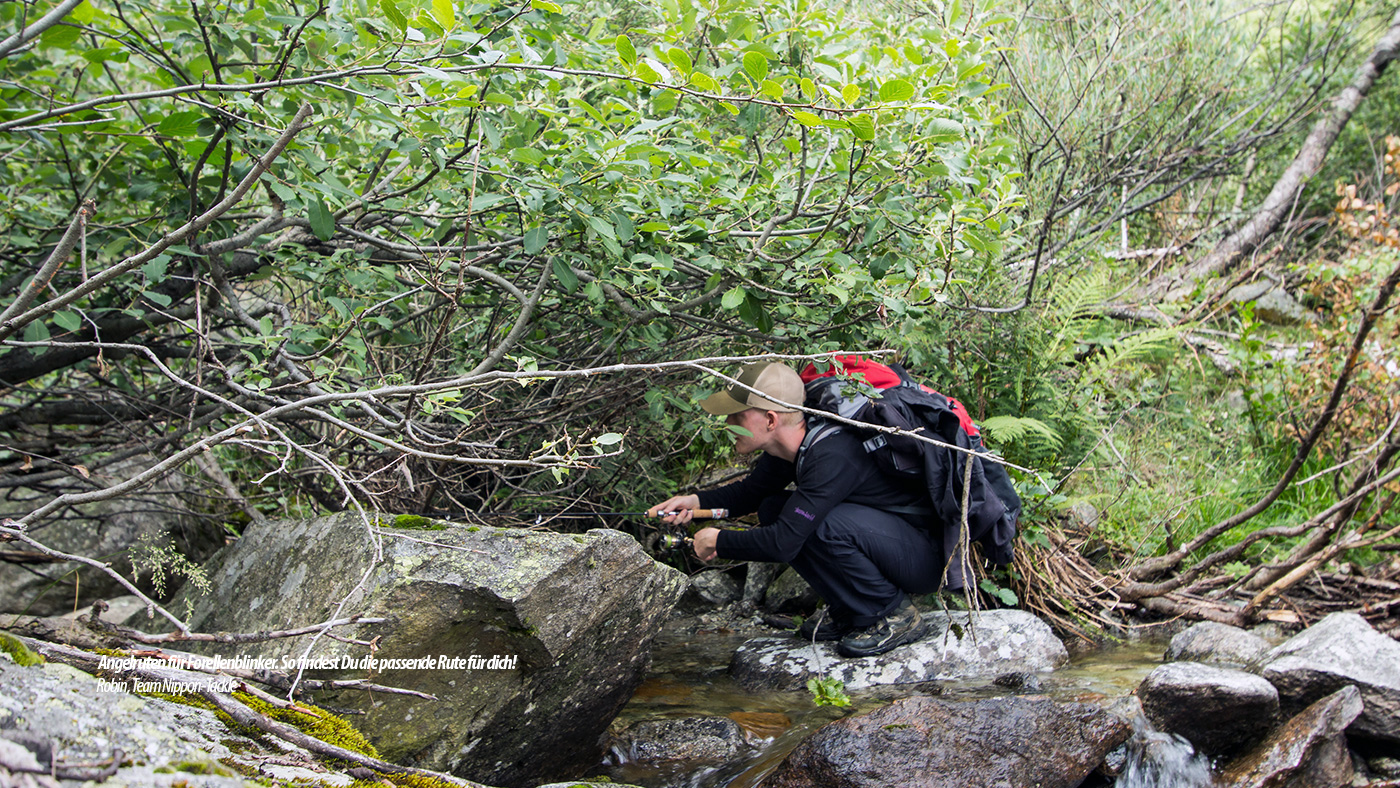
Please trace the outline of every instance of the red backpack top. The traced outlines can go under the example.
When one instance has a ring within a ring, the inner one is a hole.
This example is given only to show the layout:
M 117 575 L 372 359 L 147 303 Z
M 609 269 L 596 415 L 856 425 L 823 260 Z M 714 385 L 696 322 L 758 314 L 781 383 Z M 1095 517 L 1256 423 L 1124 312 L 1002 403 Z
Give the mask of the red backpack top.
M 934 389 L 902 376 L 894 369 L 887 365 L 855 355 L 838 356 L 833 359 L 835 363 L 829 371 L 819 372 L 813 363 L 808 365 L 798 373 L 805 384 L 820 378 L 834 376 L 839 373 L 848 376 L 858 376 L 875 389 L 882 390 L 905 384 L 914 384 L 928 393 L 938 393 Z M 948 402 L 949 409 L 956 415 L 964 431 L 970 436 L 979 436 L 980 432 L 962 403 L 951 397 L 944 395 Z

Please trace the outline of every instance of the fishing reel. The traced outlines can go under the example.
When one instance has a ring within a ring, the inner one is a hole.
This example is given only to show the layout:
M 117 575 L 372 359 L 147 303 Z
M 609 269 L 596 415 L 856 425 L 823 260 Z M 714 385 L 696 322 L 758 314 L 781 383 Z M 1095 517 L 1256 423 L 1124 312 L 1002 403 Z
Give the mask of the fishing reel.
M 689 549 L 693 541 L 691 536 L 673 533 L 667 533 L 658 531 L 646 537 L 644 545 L 647 552 L 655 556 L 672 556 L 679 553 L 683 553 Z
M 674 534 L 667 534 L 663 533 L 658 535 L 656 542 L 656 548 L 658 552 L 671 552 L 684 551 L 693 545 L 693 538 L 689 536 L 682 536 Z

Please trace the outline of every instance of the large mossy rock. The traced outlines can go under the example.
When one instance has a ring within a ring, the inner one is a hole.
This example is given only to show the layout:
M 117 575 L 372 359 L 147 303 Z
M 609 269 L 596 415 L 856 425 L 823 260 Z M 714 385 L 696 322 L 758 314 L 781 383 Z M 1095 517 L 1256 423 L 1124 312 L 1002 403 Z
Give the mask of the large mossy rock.
M 397 523 L 415 528 L 371 527 L 352 515 L 283 522 L 255 527 L 211 562 L 212 595 L 197 600 L 192 624 L 200 631 L 253 631 L 304 626 L 353 613 L 389 619 L 385 623 L 341 628 L 336 633 L 363 641 L 378 639 L 374 657 L 382 660 L 431 658 L 431 665 L 376 671 L 374 682 L 433 694 L 438 700 L 352 691 L 317 696 L 326 706 L 364 711 L 352 719 L 387 759 L 499 785 L 516 786 L 577 776 L 600 759 L 602 733 L 642 680 L 652 640 L 685 588 L 685 576 L 650 559 L 630 536 L 608 529 L 573 535 L 437 524 L 418 518 L 398 518 Z M 282 640 L 224 650 L 224 654 L 300 658 L 306 642 Z M 321 637 L 310 657 L 362 660 L 365 648 Z M 366 670 L 312 672 L 322 678 L 364 678 Z M 381 542 L 383 559 L 376 564 L 370 531 Z
M 1071 788 L 1078 785 L 1102 763 L 1107 753 L 1128 739 L 1132 730 L 1125 720 L 1091 705 L 1024 698 L 998 698 L 966 702 L 912 696 L 871 712 L 831 722 L 803 741 L 762 784 L 762 788 L 997 788 L 1008 786 L 1036 786 L 1040 788 Z
M 1017 610 L 990 610 L 974 614 L 937 612 L 923 613 L 934 621 L 930 633 L 918 641 L 877 656 L 861 658 L 842 658 L 830 642 L 811 643 L 794 637 L 751 639 L 738 648 L 730 664 L 731 675 L 746 688 L 789 690 L 804 688 L 808 679 L 825 675 L 841 680 L 848 690 L 882 685 L 913 684 L 933 680 L 985 677 L 990 678 L 1010 672 L 1036 672 L 1053 670 L 1069 660 L 1066 649 L 1047 624 L 1029 612 Z
M 18 773 L 7 783 L 5 768 L 27 769 L 36 761 L 47 771 L 50 753 L 64 772 L 76 777 L 61 784 L 75 786 L 103 772 L 102 766 L 120 752 L 121 766 L 102 786 L 242 788 L 255 784 L 244 775 L 284 781 L 278 784 L 349 785 L 353 780 L 345 774 L 330 772 L 310 753 L 285 741 L 274 744 L 229 730 L 212 711 L 155 698 L 134 695 L 69 666 L 56 663 L 22 667 L 0 653 L 0 785 L 55 785 L 59 783 L 25 782 Z M 78 764 L 97 764 L 85 769 Z

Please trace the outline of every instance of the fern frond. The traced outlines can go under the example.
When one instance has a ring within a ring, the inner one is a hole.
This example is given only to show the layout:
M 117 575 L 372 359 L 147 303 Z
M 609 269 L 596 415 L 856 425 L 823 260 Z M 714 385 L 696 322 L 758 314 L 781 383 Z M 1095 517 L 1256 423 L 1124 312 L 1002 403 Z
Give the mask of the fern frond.
M 1057 450 L 1062 442 L 1062 437 L 1053 427 L 1035 418 L 1011 416 L 996 416 L 981 421 L 979 427 L 993 442 L 1011 444 L 1019 443 L 1042 444 L 1052 450 Z
M 1182 328 L 1173 326 L 1166 326 L 1152 329 L 1124 337 L 1105 349 L 1103 353 L 1092 359 L 1085 368 L 1083 379 L 1090 383 L 1106 383 L 1108 377 L 1113 371 L 1134 362 L 1140 361 L 1170 345 L 1180 338 Z

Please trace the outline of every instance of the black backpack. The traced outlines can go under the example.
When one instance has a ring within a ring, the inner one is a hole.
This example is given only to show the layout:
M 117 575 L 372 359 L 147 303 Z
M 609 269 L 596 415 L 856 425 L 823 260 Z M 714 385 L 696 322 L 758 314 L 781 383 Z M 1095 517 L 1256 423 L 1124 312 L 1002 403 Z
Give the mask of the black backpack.
M 818 417 L 810 417 L 803 449 L 839 429 L 856 430 L 867 436 L 862 445 L 886 474 L 925 480 L 937 522 L 929 522 L 930 528 L 941 533 L 947 555 L 955 555 L 961 539 L 963 491 L 970 461 L 971 471 L 967 510 L 968 540 L 980 544 L 985 557 L 1001 567 L 1011 563 L 1021 501 L 1004 466 L 976 455 L 989 453 L 978 434 L 969 434 L 956 409 L 962 407 L 954 400 L 921 386 L 901 366 L 887 365 L 902 380 L 899 385 L 879 390 L 837 377 L 821 377 L 806 383 L 805 406 L 875 426 L 896 428 L 925 435 L 971 452 L 936 445 L 907 436 L 867 430 Z

